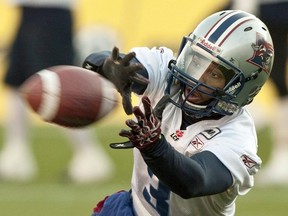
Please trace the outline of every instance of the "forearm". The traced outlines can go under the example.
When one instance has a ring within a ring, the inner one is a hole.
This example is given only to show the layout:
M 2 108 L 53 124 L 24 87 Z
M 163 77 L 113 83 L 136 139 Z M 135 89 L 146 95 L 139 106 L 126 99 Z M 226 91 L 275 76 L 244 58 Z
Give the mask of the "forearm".
M 232 177 L 229 171 L 212 153 L 208 152 L 199 153 L 200 155 L 194 158 L 188 157 L 176 151 L 166 140 L 162 135 L 161 141 L 151 148 L 142 153 L 143 158 L 153 173 L 175 193 L 184 198 L 189 198 L 218 193 L 225 191 L 232 183 Z

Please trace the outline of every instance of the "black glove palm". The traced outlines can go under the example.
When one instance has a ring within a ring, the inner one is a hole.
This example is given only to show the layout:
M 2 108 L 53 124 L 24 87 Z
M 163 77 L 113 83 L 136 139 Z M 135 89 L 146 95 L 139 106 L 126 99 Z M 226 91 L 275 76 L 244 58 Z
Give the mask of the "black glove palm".
M 111 57 L 106 58 L 102 67 L 102 71 L 105 76 L 113 83 L 122 97 L 122 104 L 126 114 L 132 114 L 131 91 L 131 87 L 134 82 L 143 85 L 147 85 L 149 82 L 149 80 L 136 72 L 137 71 L 142 69 L 144 67 L 140 63 L 130 64 L 130 60 L 134 58 L 136 54 L 133 52 L 129 53 L 122 58 L 119 57 L 119 49 L 115 46 L 112 51 Z

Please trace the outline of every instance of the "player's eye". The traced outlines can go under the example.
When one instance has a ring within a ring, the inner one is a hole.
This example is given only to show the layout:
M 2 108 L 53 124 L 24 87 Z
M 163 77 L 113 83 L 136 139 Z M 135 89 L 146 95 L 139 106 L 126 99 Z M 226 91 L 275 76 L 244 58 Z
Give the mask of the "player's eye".
M 223 73 L 219 70 L 215 69 L 209 72 L 209 73 L 212 78 L 217 79 L 225 79 Z

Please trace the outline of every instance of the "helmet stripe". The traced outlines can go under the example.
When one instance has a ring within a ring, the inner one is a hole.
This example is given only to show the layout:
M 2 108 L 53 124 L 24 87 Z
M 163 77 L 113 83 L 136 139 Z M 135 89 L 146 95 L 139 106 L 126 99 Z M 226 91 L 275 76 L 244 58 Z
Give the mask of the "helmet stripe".
M 213 25 L 209 30 L 204 37 L 204 38 L 208 38 L 207 37 L 210 33 L 215 27 L 215 26 L 219 25 L 217 24 L 219 23 L 226 17 L 232 13 L 235 13 L 232 11 L 228 13 L 227 13 Z
M 208 31 L 212 33 L 205 35 L 210 37 L 207 40 L 213 43 L 217 43 L 216 42 L 223 34 L 227 29 L 240 19 L 244 17 L 248 17 L 249 15 L 245 13 L 241 12 L 239 12 L 235 14 L 230 16 L 226 16 L 226 19 L 222 20 L 222 23 L 219 24 L 217 28 L 216 28 L 214 32 L 213 31 L 211 28 L 210 30 Z M 239 23 L 236 23 L 236 27 L 238 24 Z M 214 24 L 214 26 L 212 28 L 216 26 Z
M 252 20 L 252 18 L 248 19 L 247 19 L 239 23 L 239 24 L 232 28 L 234 29 L 230 30 L 228 34 L 226 34 L 226 35 L 219 44 L 219 47 L 221 47 L 221 46 L 233 31 L 239 27 L 241 25 L 246 22 L 250 20 Z

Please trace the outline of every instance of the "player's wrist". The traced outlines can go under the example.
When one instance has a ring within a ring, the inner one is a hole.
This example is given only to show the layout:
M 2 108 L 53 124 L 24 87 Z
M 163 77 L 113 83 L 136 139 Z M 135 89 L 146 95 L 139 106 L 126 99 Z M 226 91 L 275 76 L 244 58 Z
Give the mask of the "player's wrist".
M 164 144 L 167 142 L 166 139 L 163 134 L 159 134 L 158 138 L 152 143 L 144 148 L 139 149 L 140 151 L 146 155 L 151 155 L 152 157 L 152 155 L 156 156 L 159 155 Z
M 89 70 L 93 71 L 101 75 L 106 78 L 108 78 L 107 77 L 104 72 L 102 67 L 107 57 L 109 57 L 111 53 L 106 51 L 107 52 L 103 51 L 104 52 L 97 53 L 93 53 L 86 57 L 86 58 L 82 64 L 82 67 Z

